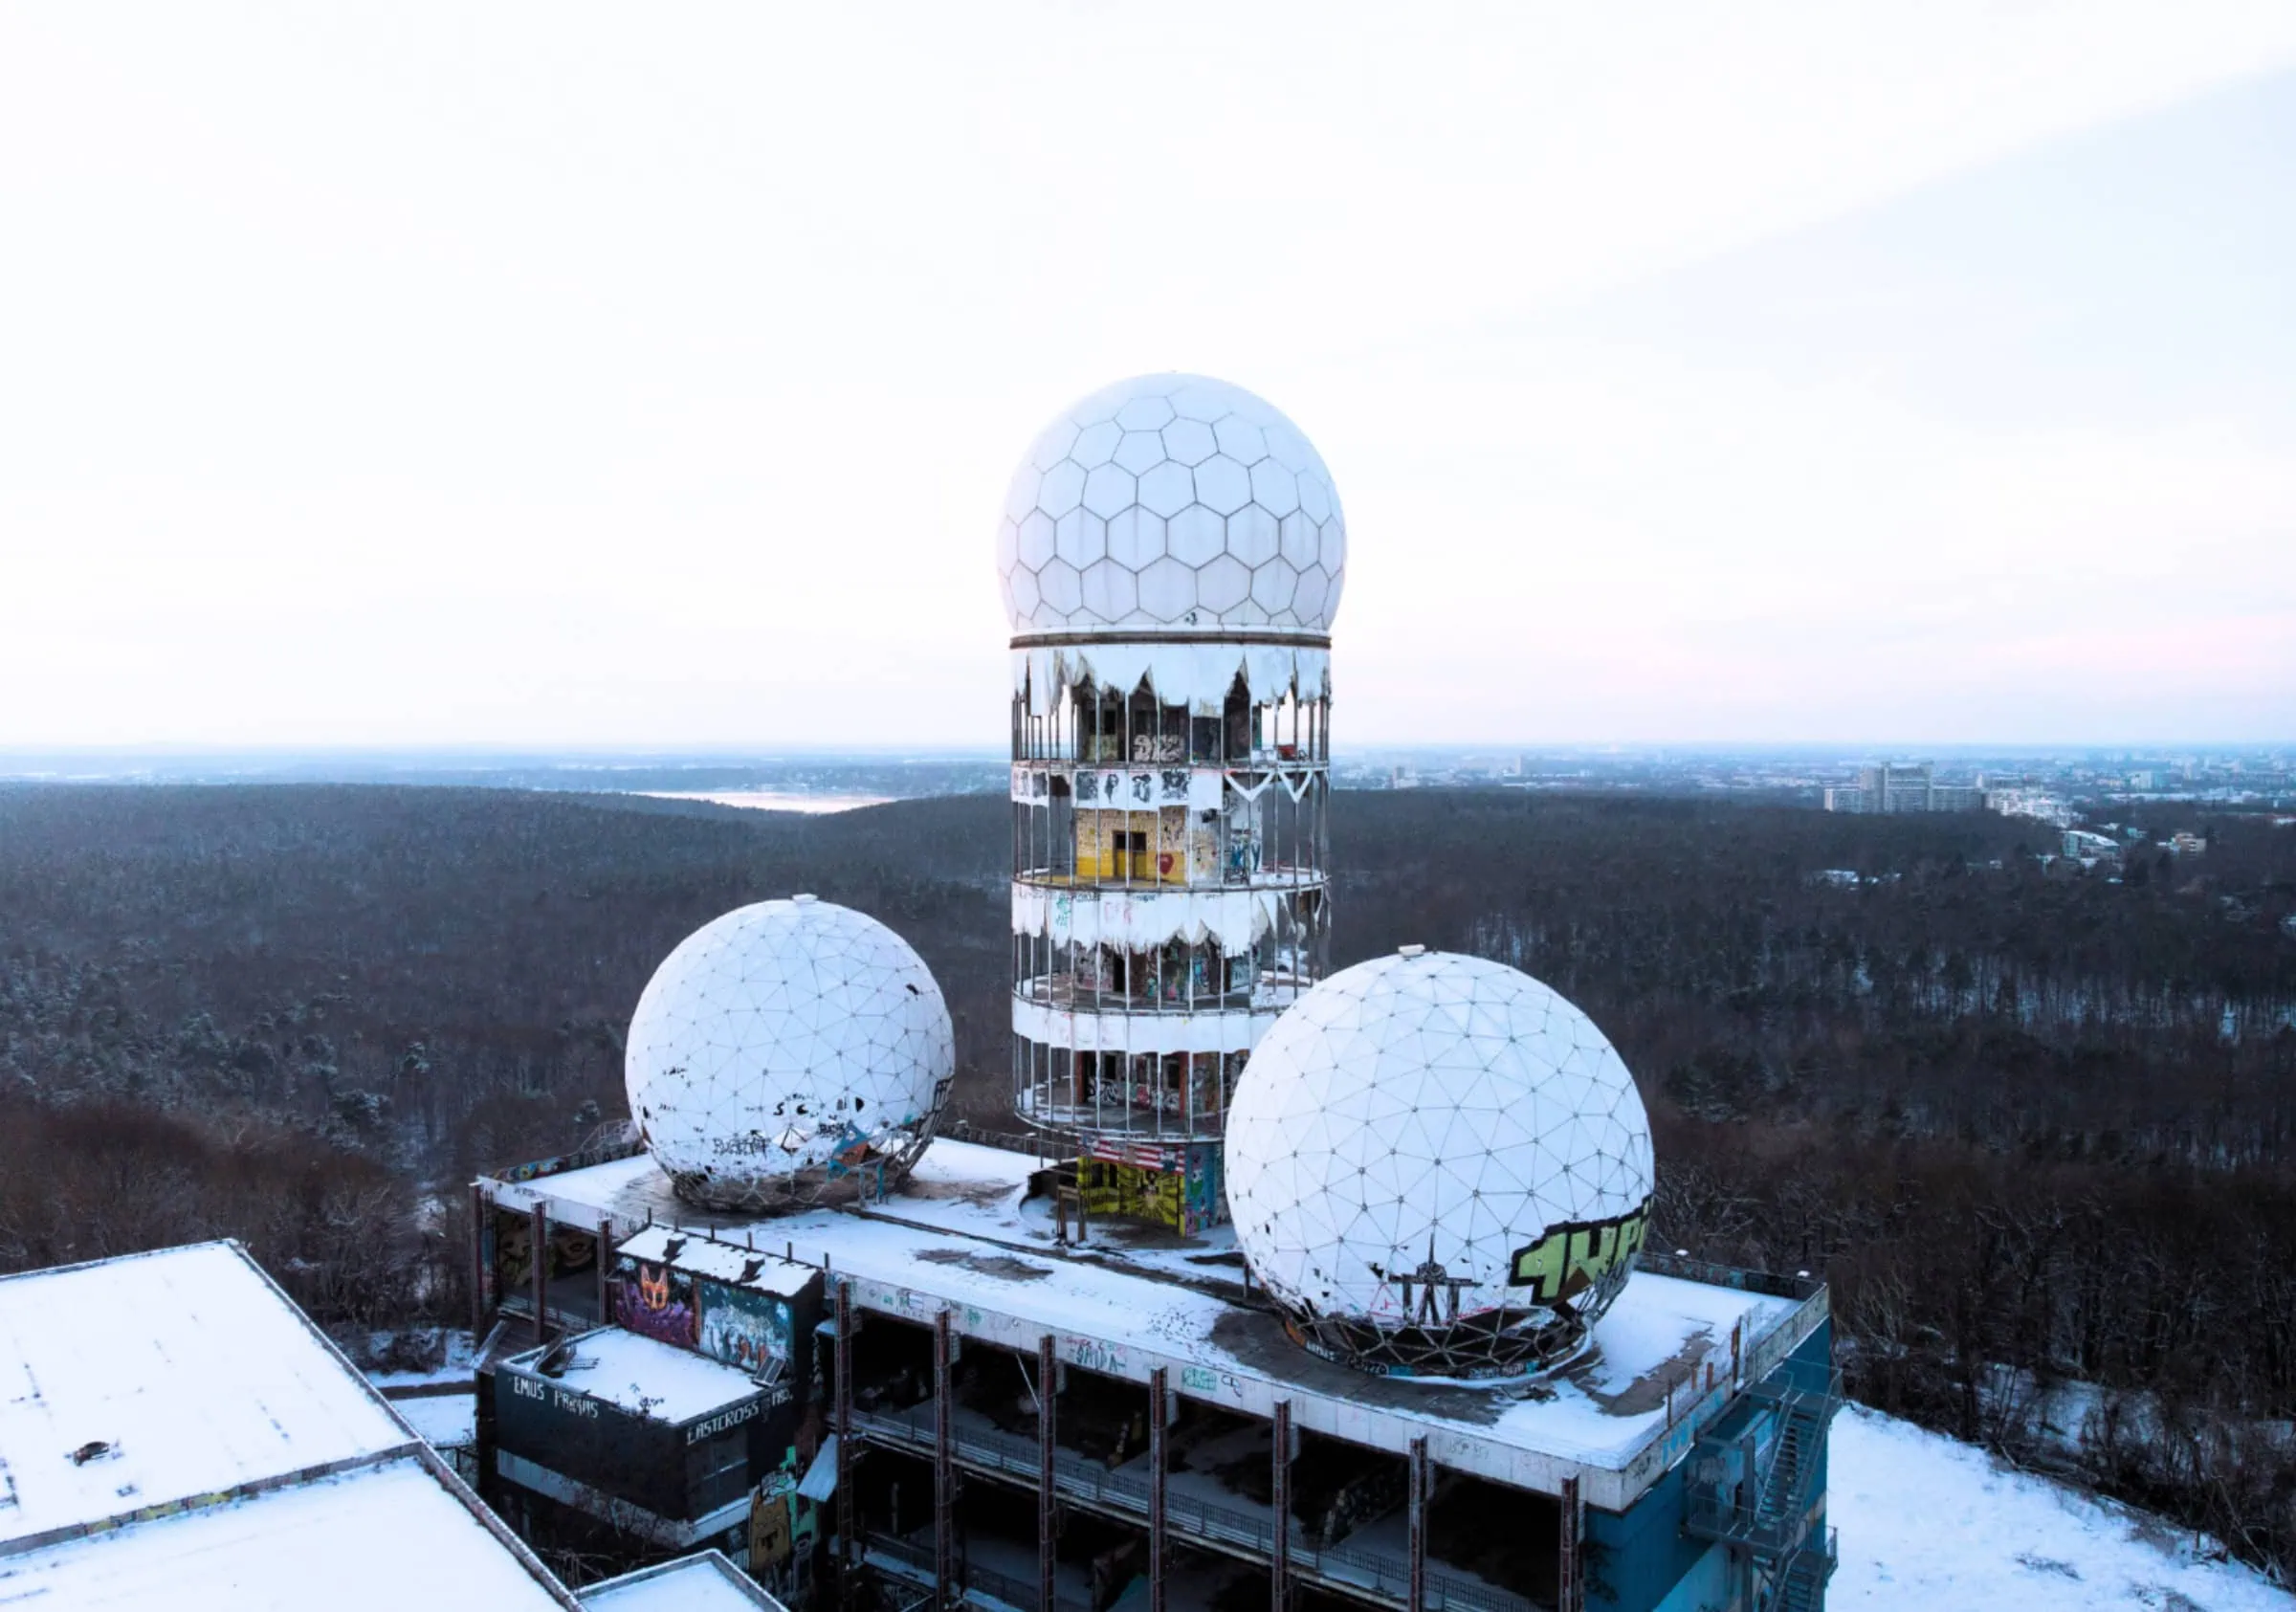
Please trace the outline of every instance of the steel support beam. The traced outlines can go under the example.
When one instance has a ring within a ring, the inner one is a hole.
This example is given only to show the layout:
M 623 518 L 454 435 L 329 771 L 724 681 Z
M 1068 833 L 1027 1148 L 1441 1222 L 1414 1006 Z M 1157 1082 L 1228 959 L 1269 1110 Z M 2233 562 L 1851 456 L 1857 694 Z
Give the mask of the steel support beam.
M 836 1489 L 839 1551 L 839 1605 L 850 1609 L 854 1603 L 859 1555 L 856 1546 L 857 1518 L 854 1512 L 851 1478 L 853 1426 L 852 1422 L 852 1339 L 856 1317 L 850 1282 L 841 1281 L 836 1284 L 834 1306 L 834 1429 L 837 1440 Z
M 958 1593 L 953 1567 L 955 1478 L 951 1401 L 953 1396 L 951 1365 L 951 1333 L 947 1310 L 936 1314 L 934 1335 L 935 1450 L 934 1455 L 936 1585 L 939 1607 L 954 1605 Z
M 1426 1443 L 1424 1436 L 1412 1439 L 1408 1448 L 1407 1548 L 1408 1563 L 1407 1612 L 1426 1612 L 1426 1507 L 1428 1498 Z
M 1038 1352 L 1038 1387 L 1040 1489 L 1038 1509 L 1040 1605 L 1044 1612 L 1053 1612 L 1056 1603 L 1057 1544 L 1056 1476 L 1058 1360 L 1053 1334 L 1041 1336 Z
M 1149 1454 L 1149 1612 L 1165 1612 L 1167 1454 L 1169 1400 L 1166 1368 L 1159 1366 L 1151 1370 L 1149 1380 L 1150 1411 L 1148 1422 Z
M 546 1283 L 549 1259 L 547 1219 L 543 1204 L 538 1200 L 532 1207 L 530 1215 L 530 1256 L 532 1298 L 534 1310 L 534 1337 L 537 1345 L 546 1341 Z
M 611 1218 L 602 1216 L 597 1232 L 597 1297 L 599 1325 L 612 1325 L 613 1319 L 610 1303 L 610 1265 L 612 1249 Z
M 1557 1594 L 1557 1612 L 1583 1612 L 1584 1600 L 1581 1555 L 1582 1511 L 1578 1479 L 1576 1475 L 1563 1478 L 1560 1510 Z
M 1271 1555 L 1271 1612 L 1290 1612 L 1290 1587 L 1292 1427 L 1292 1407 L 1290 1400 L 1277 1400 L 1273 1405 L 1271 1505 L 1273 1513 Z

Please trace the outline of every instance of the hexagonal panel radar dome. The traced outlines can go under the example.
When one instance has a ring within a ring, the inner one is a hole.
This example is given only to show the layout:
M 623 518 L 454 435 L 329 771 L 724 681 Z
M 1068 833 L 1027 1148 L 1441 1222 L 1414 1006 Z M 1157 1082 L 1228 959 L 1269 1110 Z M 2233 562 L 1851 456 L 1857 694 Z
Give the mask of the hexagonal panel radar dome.
M 904 1176 L 929 1140 L 954 1070 L 953 1027 L 941 992 L 917 954 L 889 928 L 859 912 L 802 895 L 738 908 L 704 926 L 678 945 L 652 975 L 632 1016 L 626 1056 L 626 1083 L 632 1119 L 680 1197 L 714 1209 L 759 1209 L 810 1204 L 890 1184 Z
M 1326 634 L 1336 612 L 1343 578 L 1345 521 L 1328 471 L 1308 439 L 1278 409 L 1247 391 L 1217 380 L 1173 373 L 1137 377 L 1112 385 L 1070 407 L 1042 433 L 1014 473 L 1000 528 L 999 557 L 1003 592 L 1014 634 L 1086 632 L 1146 636 L 1220 627 Z M 1053 555 L 1051 537 L 1083 515 L 1106 539 L 1106 556 Z M 1065 573 L 1047 574 L 1063 564 L 1103 564 L 1130 576 L 1072 586 Z
M 1226 1132 L 1225 1186 L 1240 1246 L 1254 1278 L 1284 1310 L 1296 1337 L 1318 1353 L 1387 1374 L 1452 1378 L 1509 1376 L 1545 1369 L 1572 1354 L 1623 1286 L 1643 1238 L 1655 1172 L 1646 1114 L 1631 1076 L 1612 1046 L 1584 1013 L 1541 983 L 1495 961 L 1413 948 L 1334 974 L 1284 1013 L 1252 1055 L 1231 1107 Z

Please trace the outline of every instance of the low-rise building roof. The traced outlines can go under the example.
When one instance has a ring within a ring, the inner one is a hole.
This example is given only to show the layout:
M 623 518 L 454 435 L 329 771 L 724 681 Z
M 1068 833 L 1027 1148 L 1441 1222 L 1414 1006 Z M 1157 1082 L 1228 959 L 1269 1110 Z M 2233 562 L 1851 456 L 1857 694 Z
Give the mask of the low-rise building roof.
M 786 1612 L 782 1602 L 759 1586 L 714 1548 L 593 1584 L 581 1597 L 585 1612 Z
M 591 1226 L 606 1219 L 629 1232 L 675 1222 L 678 1231 L 739 1248 L 770 1248 L 825 1271 L 830 1289 L 845 1280 L 858 1309 L 927 1325 L 945 1310 L 957 1334 L 1031 1354 L 1049 1333 L 1064 1363 L 1139 1382 L 1162 1366 L 1172 1392 L 1265 1418 L 1277 1399 L 1290 1400 L 1295 1426 L 1398 1452 L 1423 1435 L 1438 1463 L 1548 1494 L 1577 1476 L 1588 1503 L 1622 1511 L 1656 1481 L 1732 1399 L 1739 1383 L 1766 1374 L 1826 1318 L 1823 1286 L 1808 1281 L 1774 1291 L 1742 1276 L 1649 1255 L 1576 1361 L 1533 1381 L 1493 1384 L 1371 1377 L 1308 1354 L 1246 1289 L 1244 1264 L 1226 1228 L 1188 1237 L 1095 1225 L 1088 1249 L 1058 1247 L 1049 1205 L 1029 1191 L 1038 1164 L 1025 1155 L 943 1139 L 935 1142 L 907 1183 L 880 1203 L 762 1219 L 700 1214 L 675 1200 L 661 1170 L 643 1155 L 521 1181 L 489 1181 L 497 1202 L 518 1209 L 543 1201 L 554 1217 Z
M 45 1604 L 121 1607 L 393 1609 L 443 1603 L 481 1603 L 501 1612 L 579 1604 L 482 1506 L 236 1243 L 214 1243 L 0 1278 L 0 1603 L 38 1596 Z

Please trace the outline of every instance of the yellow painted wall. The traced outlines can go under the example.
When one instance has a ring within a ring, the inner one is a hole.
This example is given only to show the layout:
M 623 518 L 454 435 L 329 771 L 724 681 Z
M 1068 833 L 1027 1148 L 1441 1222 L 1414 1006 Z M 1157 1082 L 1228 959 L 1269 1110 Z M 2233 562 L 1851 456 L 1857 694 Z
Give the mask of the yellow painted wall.
M 1129 880 L 1186 884 L 1189 865 L 1184 808 L 1170 807 L 1146 811 L 1077 811 L 1075 818 L 1077 878 L 1084 879 Z M 1144 850 L 1131 853 L 1117 839 L 1118 834 L 1137 835 Z

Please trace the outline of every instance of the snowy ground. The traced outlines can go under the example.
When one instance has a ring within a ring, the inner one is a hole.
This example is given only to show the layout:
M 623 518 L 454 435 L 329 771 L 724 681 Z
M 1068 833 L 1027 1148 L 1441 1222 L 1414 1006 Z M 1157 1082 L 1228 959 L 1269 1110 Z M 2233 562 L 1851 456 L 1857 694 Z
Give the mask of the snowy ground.
M 392 1406 L 427 1443 L 439 1449 L 472 1446 L 475 1441 L 475 1397 L 469 1393 L 395 1400 Z
M 1840 1535 L 1841 1564 L 1828 1591 L 1829 1608 L 1902 1608 L 1909 1612 L 2296 1612 L 2296 1598 L 2244 1567 L 2196 1558 L 2190 1535 L 2039 1477 L 1999 1467 L 1983 1451 L 1855 1405 L 1845 1407 L 1832 1425 L 1828 1513 Z

